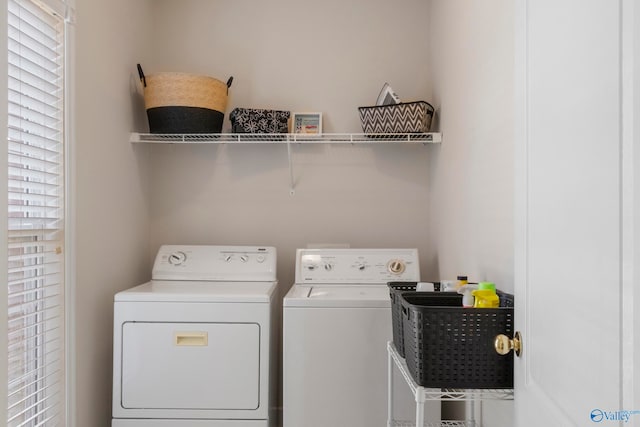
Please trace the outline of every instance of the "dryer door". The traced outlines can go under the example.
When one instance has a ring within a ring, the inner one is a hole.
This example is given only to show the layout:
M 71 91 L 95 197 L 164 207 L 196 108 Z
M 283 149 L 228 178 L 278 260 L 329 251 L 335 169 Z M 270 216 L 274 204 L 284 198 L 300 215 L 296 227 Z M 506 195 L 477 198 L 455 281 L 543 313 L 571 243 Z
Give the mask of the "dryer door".
M 122 329 L 122 358 L 121 387 L 122 407 L 128 409 L 172 409 L 211 410 L 220 409 L 255 410 L 259 405 L 260 326 L 256 323 L 230 323 L 124 322 Z

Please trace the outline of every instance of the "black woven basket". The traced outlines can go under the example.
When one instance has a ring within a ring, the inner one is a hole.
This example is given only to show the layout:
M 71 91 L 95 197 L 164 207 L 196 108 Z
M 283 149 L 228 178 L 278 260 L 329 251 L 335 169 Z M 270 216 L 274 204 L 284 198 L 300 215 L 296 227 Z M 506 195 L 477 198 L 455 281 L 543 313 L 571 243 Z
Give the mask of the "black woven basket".
M 495 337 L 500 334 L 513 336 L 513 295 L 498 292 L 500 299 L 500 308 L 462 308 L 462 296 L 455 293 L 435 293 L 403 292 L 400 297 L 403 317 L 404 352 L 408 370 L 419 385 L 432 388 L 513 388 L 513 351 L 506 355 L 499 355 L 494 348 Z
M 400 292 L 416 291 L 417 282 L 388 282 L 391 304 L 392 324 L 393 342 L 397 352 L 402 357 L 404 357 L 403 329 L 402 322 L 402 311 L 400 299 Z

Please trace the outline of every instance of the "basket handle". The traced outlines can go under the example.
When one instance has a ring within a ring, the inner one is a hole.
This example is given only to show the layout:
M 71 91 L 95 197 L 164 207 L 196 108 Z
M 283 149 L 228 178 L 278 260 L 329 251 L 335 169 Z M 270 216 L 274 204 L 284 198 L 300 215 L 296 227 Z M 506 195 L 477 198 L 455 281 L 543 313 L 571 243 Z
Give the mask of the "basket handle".
M 233 76 L 231 76 L 227 81 L 226 85 L 227 87 L 227 96 L 228 94 L 228 90 L 231 86 L 233 81 Z
M 141 82 L 142 82 L 144 87 L 147 87 L 146 78 L 142 69 L 141 65 L 138 62 L 137 67 L 137 68 Z
M 409 318 L 410 314 L 408 311 L 407 307 L 403 306 L 401 306 L 402 311 L 404 315 L 408 318 Z

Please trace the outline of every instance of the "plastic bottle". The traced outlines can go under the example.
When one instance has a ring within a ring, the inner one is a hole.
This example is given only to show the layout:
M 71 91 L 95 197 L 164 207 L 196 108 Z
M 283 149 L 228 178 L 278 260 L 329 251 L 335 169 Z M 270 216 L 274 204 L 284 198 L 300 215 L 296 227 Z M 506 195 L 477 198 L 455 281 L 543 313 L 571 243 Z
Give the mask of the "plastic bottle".
M 457 276 L 457 285 L 456 283 L 457 290 L 468 283 L 468 278 L 469 277 L 460 275 L 461 276 Z
M 452 292 L 456 290 L 457 288 L 457 282 L 453 280 L 441 280 L 440 285 L 440 291 L 445 292 Z
M 499 298 L 496 292 L 495 284 L 490 282 L 480 282 L 477 289 L 472 291 L 472 295 L 475 297 L 474 308 L 495 308 L 499 307 Z
M 462 306 L 468 308 L 474 307 L 474 302 L 475 298 L 472 292 L 478 289 L 478 284 L 469 284 L 467 283 L 457 289 L 457 293 L 463 295 L 462 302 Z

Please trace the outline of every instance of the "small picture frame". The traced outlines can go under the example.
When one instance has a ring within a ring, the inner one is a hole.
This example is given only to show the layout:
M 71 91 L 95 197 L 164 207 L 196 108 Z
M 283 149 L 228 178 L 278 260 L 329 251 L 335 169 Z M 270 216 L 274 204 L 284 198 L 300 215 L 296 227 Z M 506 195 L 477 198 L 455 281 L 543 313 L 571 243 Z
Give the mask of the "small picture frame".
M 301 134 L 311 136 L 322 134 L 322 113 L 316 112 L 305 112 L 299 113 L 293 112 L 291 118 L 291 132 L 294 134 Z

